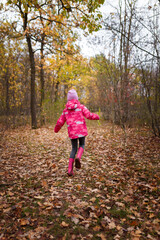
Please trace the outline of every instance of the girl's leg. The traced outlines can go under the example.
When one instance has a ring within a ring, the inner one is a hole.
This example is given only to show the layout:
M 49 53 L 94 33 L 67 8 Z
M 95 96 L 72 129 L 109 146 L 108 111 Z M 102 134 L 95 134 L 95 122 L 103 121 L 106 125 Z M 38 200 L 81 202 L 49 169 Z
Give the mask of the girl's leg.
M 80 139 L 79 137 L 79 149 L 81 146 L 84 150 L 85 144 L 85 137 L 81 137 Z
M 80 169 L 81 168 L 81 164 L 80 160 L 84 151 L 85 143 L 85 137 L 81 137 L 83 138 L 79 138 L 79 147 L 77 156 L 75 160 L 75 164 L 76 168 Z
M 71 176 L 73 175 L 73 166 L 74 160 L 77 150 L 77 146 L 78 142 L 77 139 L 71 139 L 72 149 L 70 156 L 68 168 L 68 175 Z
M 71 139 L 72 149 L 70 156 L 70 158 L 73 158 L 74 159 L 77 151 L 78 139 Z

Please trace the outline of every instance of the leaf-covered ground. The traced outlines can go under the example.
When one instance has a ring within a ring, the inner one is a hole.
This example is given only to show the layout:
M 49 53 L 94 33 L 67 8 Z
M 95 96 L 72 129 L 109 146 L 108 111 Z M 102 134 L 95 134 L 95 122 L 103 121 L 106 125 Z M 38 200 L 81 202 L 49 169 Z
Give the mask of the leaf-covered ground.
M 0 214 L 1 218 L 0 229 L 0 239 L 4 240 L 9 239 L 29 240 L 36 239 L 42 239 L 46 240 L 53 239 L 71 240 L 86 239 L 116 240 L 123 239 L 143 240 L 144 239 L 159 239 L 160 233 L 160 196 L 159 192 L 160 178 L 159 172 L 160 156 L 160 139 L 153 137 L 145 128 L 140 131 L 136 129 L 128 129 L 126 142 L 124 142 L 124 136 L 123 132 L 119 127 L 115 128 L 115 134 L 111 133 L 111 127 L 108 123 L 100 126 L 96 123 L 88 128 L 89 134 L 86 139 L 86 145 L 85 152 L 82 158 L 82 168 L 78 171 L 74 170 L 74 177 L 67 177 L 68 158 L 71 148 L 70 141 L 67 134 L 66 125 L 57 135 L 53 131 L 53 126 L 32 130 L 28 127 L 19 128 L 5 131 L 1 142 L 0 175 Z

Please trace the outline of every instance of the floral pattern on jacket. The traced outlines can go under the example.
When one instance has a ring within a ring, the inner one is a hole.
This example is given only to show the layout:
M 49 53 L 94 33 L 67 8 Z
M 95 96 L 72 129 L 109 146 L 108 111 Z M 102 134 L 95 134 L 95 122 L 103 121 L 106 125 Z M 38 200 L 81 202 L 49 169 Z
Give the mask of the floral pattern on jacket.
M 57 133 L 61 128 L 64 124 L 65 122 L 67 123 L 68 131 L 69 138 L 74 139 L 81 137 L 87 136 L 88 135 L 87 128 L 85 120 L 85 118 L 92 120 L 99 120 L 99 116 L 97 114 L 93 113 L 92 113 L 83 105 L 77 100 L 73 99 L 73 100 L 67 102 L 65 109 L 64 109 L 62 114 L 58 120 L 54 129 L 55 132 Z

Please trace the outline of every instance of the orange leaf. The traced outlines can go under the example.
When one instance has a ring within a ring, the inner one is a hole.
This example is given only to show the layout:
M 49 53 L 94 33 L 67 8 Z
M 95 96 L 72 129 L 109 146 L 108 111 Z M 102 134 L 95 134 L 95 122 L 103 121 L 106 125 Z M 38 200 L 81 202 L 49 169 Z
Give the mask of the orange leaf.
M 77 185 L 76 187 L 79 192 L 81 189 L 81 185 Z
M 139 225 L 139 222 L 135 220 L 130 223 L 131 226 L 135 226 Z
M 43 180 L 42 181 L 42 186 L 46 188 L 48 188 L 48 184 L 47 181 Z
M 94 231 L 98 231 L 102 228 L 100 226 L 96 226 L 93 228 Z
M 52 168 L 56 168 L 56 164 L 54 162 L 52 165 Z
M 23 226 L 30 224 L 28 223 L 30 222 L 26 219 L 21 219 L 20 221 L 20 225 Z

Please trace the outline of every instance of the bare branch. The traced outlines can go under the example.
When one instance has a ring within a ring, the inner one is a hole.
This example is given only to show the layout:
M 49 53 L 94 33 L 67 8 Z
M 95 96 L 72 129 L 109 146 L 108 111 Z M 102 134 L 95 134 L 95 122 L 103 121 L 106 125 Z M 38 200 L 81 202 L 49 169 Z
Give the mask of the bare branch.
M 114 34 L 119 33 L 123 35 L 129 42 L 142 51 L 145 52 L 155 58 L 159 59 L 160 57 L 153 54 L 145 49 L 141 47 L 130 39 L 129 40 L 128 35 L 127 37 L 124 33 L 117 29 L 112 26 L 110 26 L 110 25 L 105 23 L 104 25 L 105 27 L 104 31 L 105 29 L 106 31 L 106 29 L 112 31 L 113 31 Z

